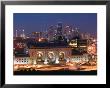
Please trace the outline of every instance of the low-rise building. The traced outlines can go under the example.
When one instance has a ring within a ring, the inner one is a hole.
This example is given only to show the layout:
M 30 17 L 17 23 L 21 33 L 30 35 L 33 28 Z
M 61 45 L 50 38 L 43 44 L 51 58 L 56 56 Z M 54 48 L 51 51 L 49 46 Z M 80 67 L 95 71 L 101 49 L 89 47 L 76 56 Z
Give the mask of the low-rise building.
M 82 61 L 87 62 L 89 61 L 89 57 L 88 54 L 84 54 L 80 55 L 73 55 L 71 58 L 72 63 L 73 62 L 77 62 L 77 63 Z

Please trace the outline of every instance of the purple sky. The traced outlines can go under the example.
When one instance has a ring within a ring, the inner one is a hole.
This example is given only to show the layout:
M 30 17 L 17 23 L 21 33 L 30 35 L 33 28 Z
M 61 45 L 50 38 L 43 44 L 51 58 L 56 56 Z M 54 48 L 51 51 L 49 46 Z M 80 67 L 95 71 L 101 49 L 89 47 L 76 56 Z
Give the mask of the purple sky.
M 25 32 L 26 33 L 30 33 L 36 31 L 44 31 L 48 30 L 49 26 L 52 25 L 57 25 L 58 22 L 62 22 L 64 26 L 65 25 L 69 25 L 74 27 L 78 27 L 80 32 L 84 32 L 95 33 L 97 32 L 97 14 L 95 13 L 14 13 L 14 32 L 15 34 L 15 30 L 23 30 L 24 28 Z

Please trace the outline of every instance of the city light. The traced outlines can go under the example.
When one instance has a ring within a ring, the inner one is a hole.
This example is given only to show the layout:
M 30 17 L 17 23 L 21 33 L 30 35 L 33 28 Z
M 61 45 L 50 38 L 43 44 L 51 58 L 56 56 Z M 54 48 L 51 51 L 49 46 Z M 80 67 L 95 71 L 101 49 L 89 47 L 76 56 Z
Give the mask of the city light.
M 72 47 L 77 47 L 77 43 L 71 43 L 70 41 L 69 45 Z
M 82 47 L 88 47 L 86 46 L 79 46 Z
M 42 40 L 40 37 L 38 41 L 41 42 Z

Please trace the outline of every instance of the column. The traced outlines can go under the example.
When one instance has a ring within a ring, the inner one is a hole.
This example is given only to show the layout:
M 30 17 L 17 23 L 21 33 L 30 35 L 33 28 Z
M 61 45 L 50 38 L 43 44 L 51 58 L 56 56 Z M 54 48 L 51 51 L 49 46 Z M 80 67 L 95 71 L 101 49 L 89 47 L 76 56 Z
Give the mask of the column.
M 55 54 L 56 58 L 55 63 L 58 64 L 59 62 L 59 51 L 57 50 L 56 49 Z
M 36 58 L 34 56 L 34 61 L 33 63 L 35 66 L 36 62 Z
M 67 64 L 70 60 L 69 55 L 69 50 L 67 50 L 65 54 L 66 58 L 66 62 Z
M 44 64 L 48 64 L 47 57 L 47 51 L 45 49 L 44 55 L 45 59 L 44 57 Z

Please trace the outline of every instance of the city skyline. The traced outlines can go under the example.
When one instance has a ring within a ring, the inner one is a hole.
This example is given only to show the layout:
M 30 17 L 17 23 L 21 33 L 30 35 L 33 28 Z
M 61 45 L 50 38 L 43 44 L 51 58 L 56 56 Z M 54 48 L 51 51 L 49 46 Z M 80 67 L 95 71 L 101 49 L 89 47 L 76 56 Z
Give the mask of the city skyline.
M 37 31 L 40 32 L 40 31 L 44 32 L 48 30 L 51 25 L 52 25 L 56 26 L 58 22 L 62 22 L 63 26 L 63 27 L 68 25 L 73 27 L 76 28 L 76 27 L 78 28 L 80 32 L 84 32 L 95 33 L 97 32 L 97 14 L 95 13 L 14 13 L 14 32 L 15 34 L 15 30 L 21 31 L 19 30 L 25 30 L 25 33 L 29 33 Z
M 89 71 L 91 75 L 97 75 L 97 36 L 96 38 L 97 32 L 97 14 L 93 13 L 15 13 L 14 16 L 14 34 L 15 32 L 13 39 L 13 54 L 14 58 L 13 59 L 14 63 L 13 67 L 14 75 L 46 75 L 44 74 L 53 75 L 60 75 L 64 74 L 68 75 L 72 74 L 72 75 L 76 74 L 83 75 L 82 72 L 88 72 L 85 74 L 90 74 L 88 73 Z M 75 71 L 79 73 L 74 73 Z

